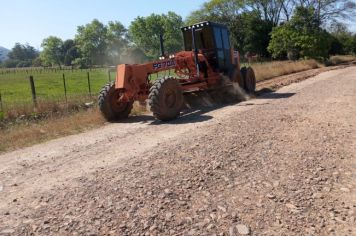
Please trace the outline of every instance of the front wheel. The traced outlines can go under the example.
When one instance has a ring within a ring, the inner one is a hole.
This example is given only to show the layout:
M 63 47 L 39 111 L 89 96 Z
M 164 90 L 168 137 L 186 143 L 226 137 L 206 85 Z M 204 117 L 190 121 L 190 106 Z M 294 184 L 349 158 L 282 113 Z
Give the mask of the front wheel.
M 109 83 L 103 87 L 99 95 L 98 100 L 99 107 L 102 113 L 106 120 L 110 121 L 114 121 L 126 118 L 128 117 L 131 111 L 133 106 L 133 102 L 126 102 L 120 101 L 120 97 L 121 98 L 123 94 L 121 90 L 119 90 L 115 89 L 115 83 Z
M 171 77 L 164 77 L 164 78 L 157 80 L 153 85 L 150 90 L 149 99 L 149 104 L 154 116 L 158 119 L 163 121 L 167 121 L 172 120 L 178 117 L 182 108 L 184 104 L 184 99 L 182 90 L 181 86 L 177 80 Z
M 256 79 L 255 74 L 252 68 L 250 67 L 243 67 L 241 70 L 241 72 L 243 76 L 244 83 L 244 87 L 243 87 L 247 93 L 254 93 L 256 88 Z

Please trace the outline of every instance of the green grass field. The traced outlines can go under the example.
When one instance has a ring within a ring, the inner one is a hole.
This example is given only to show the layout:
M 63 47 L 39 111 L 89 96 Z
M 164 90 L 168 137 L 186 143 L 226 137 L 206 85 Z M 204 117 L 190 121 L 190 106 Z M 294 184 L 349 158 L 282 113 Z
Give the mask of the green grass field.
M 22 69 L 0 69 L 0 92 L 1 94 L 0 119 L 7 116 L 16 117 L 23 114 L 30 114 L 34 111 L 29 78 L 31 74 L 34 79 L 38 106 L 37 112 L 43 112 L 50 111 L 57 108 L 59 104 L 65 104 L 65 96 L 63 78 L 63 73 L 65 76 L 66 85 L 67 91 L 67 98 L 68 104 L 74 104 L 79 105 L 88 102 L 95 101 L 97 96 L 101 89 L 110 80 L 115 81 L 116 71 L 111 69 L 109 79 L 109 70 L 106 68 L 84 69 L 86 70 L 76 69 L 68 69 L 62 70 L 56 69 L 24 68 Z M 151 76 L 152 81 L 161 76 L 168 75 L 169 72 L 156 74 Z M 88 73 L 90 78 L 91 97 L 89 96 Z
M 63 78 L 63 74 L 65 75 L 68 100 L 79 97 L 88 96 L 89 92 L 87 74 L 89 72 L 91 91 L 93 96 L 97 95 L 103 85 L 105 85 L 109 80 L 108 69 L 103 69 L 81 70 L 80 69 L 70 70 L 54 70 L 50 69 L 30 70 L 27 71 L 22 69 L 23 70 L 14 70 L 10 71 L 0 70 L 0 88 L 4 110 L 8 107 L 18 106 L 32 104 L 31 88 L 30 87 L 29 76 L 32 75 L 34 79 L 37 97 L 39 101 L 65 101 Z M 115 79 L 115 72 L 110 72 L 111 81 Z
M 32 75 L 34 79 L 38 103 L 43 106 L 36 111 L 50 111 L 59 104 L 63 104 L 65 100 L 63 81 L 63 74 L 65 75 L 66 81 L 68 104 L 82 104 L 83 102 L 94 101 L 99 91 L 105 84 L 109 82 L 108 68 L 99 68 L 83 70 L 79 69 L 72 70 L 67 68 L 63 70 L 55 69 L 31 68 L 25 68 L 21 69 L 0 69 L 0 90 L 1 96 L 0 111 L 5 111 L 0 114 L 0 119 L 13 111 L 12 118 L 24 114 L 31 114 L 33 111 L 33 105 L 29 80 L 29 76 Z M 282 75 L 319 67 L 319 65 L 315 60 L 301 60 L 294 62 L 287 61 L 256 63 L 252 64 L 258 81 Z M 331 58 L 332 65 L 355 60 L 355 56 L 335 56 Z M 167 75 L 174 75 L 173 71 L 168 72 L 151 75 L 151 80 Z M 89 97 L 87 74 L 89 72 L 92 97 Z M 110 71 L 110 78 L 113 82 L 115 78 L 115 71 Z

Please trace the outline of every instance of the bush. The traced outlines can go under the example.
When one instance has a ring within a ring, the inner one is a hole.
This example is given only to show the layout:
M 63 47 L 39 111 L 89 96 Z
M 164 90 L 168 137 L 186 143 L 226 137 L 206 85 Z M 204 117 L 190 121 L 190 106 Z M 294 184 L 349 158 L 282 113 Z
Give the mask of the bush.
M 73 65 L 78 68 L 83 69 L 88 68 L 89 60 L 84 58 L 77 58 L 73 61 Z
M 290 54 L 290 56 L 294 58 L 294 56 L 299 54 L 301 57 L 319 59 L 328 58 L 328 55 L 331 44 L 331 35 L 324 30 L 320 28 L 318 20 L 314 14 L 314 10 L 311 8 L 298 7 L 295 14 L 290 21 L 280 26 L 273 29 L 270 42 L 268 49 L 274 58 L 280 58 L 284 55 Z
M 3 63 L 3 66 L 7 68 L 15 68 L 18 66 L 16 65 L 20 63 L 20 62 L 19 60 L 7 59 L 9 60 L 5 60 Z
M 30 61 L 21 61 L 15 66 L 19 68 L 26 67 L 31 67 L 32 66 L 32 62 Z
M 299 51 L 295 49 L 290 49 L 292 50 L 289 50 L 287 54 L 288 60 L 295 61 L 299 59 Z

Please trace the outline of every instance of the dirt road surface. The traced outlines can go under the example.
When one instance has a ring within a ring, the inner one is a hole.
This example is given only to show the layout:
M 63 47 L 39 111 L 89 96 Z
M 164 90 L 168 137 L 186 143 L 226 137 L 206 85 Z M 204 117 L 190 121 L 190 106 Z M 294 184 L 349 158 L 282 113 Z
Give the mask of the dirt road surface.
M 149 116 L 132 118 L 125 123 L 109 124 L 99 129 L 59 139 L 6 154 L 0 155 L 0 235 L 230 235 L 356 235 L 355 221 L 356 197 L 356 66 L 323 73 L 310 79 L 284 87 L 279 90 L 242 103 L 193 112 L 169 123 L 156 122 Z

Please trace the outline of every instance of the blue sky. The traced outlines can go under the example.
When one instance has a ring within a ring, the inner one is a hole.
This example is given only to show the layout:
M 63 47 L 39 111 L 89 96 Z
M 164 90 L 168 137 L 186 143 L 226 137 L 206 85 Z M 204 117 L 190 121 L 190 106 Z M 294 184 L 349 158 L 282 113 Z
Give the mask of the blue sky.
M 0 30 L 1 34 L 0 39 L 0 45 L 9 49 L 13 47 L 16 42 L 24 43 L 28 43 L 34 47 L 39 48 L 43 39 L 51 35 L 57 36 L 63 39 L 73 38 L 76 32 L 77 26 L 89 23 L 92 19 L 96 18 L 104 23 L 111 21 L 120 21 L 127 27 L 132 20 L 138 16 L 146 16 L 152 13 L 158 14 L 173 11 L 184 17 L 188 15 L 191 11 L 198 9 L 205 0 L 173 0 L 169 1 L 165 0 L 106 0 L 0 0 Z
M 169 1 L 165 0 L 0 0 L 0 45 L 10 49 L 13 47 L 16 42 L 24 43 L 28 43 L 38 49 L 39 49 L 43 39 L 51 35 L 57 36 L 63 39 L 73 38 L 76 32 L 77 26 L 85 24 L 96 18 L 105 23 L 109 21 L 120 21 L 127 27 L 133 19 L 138 16 L 146 16 L 152 13 L 158 14 L 170 11 L 174 11 L 185 18 L 190 12 L 199 8 L 206 0 L 173 0 Z M 356 24 L 353 24 L 352 30 L 356 33 Z

